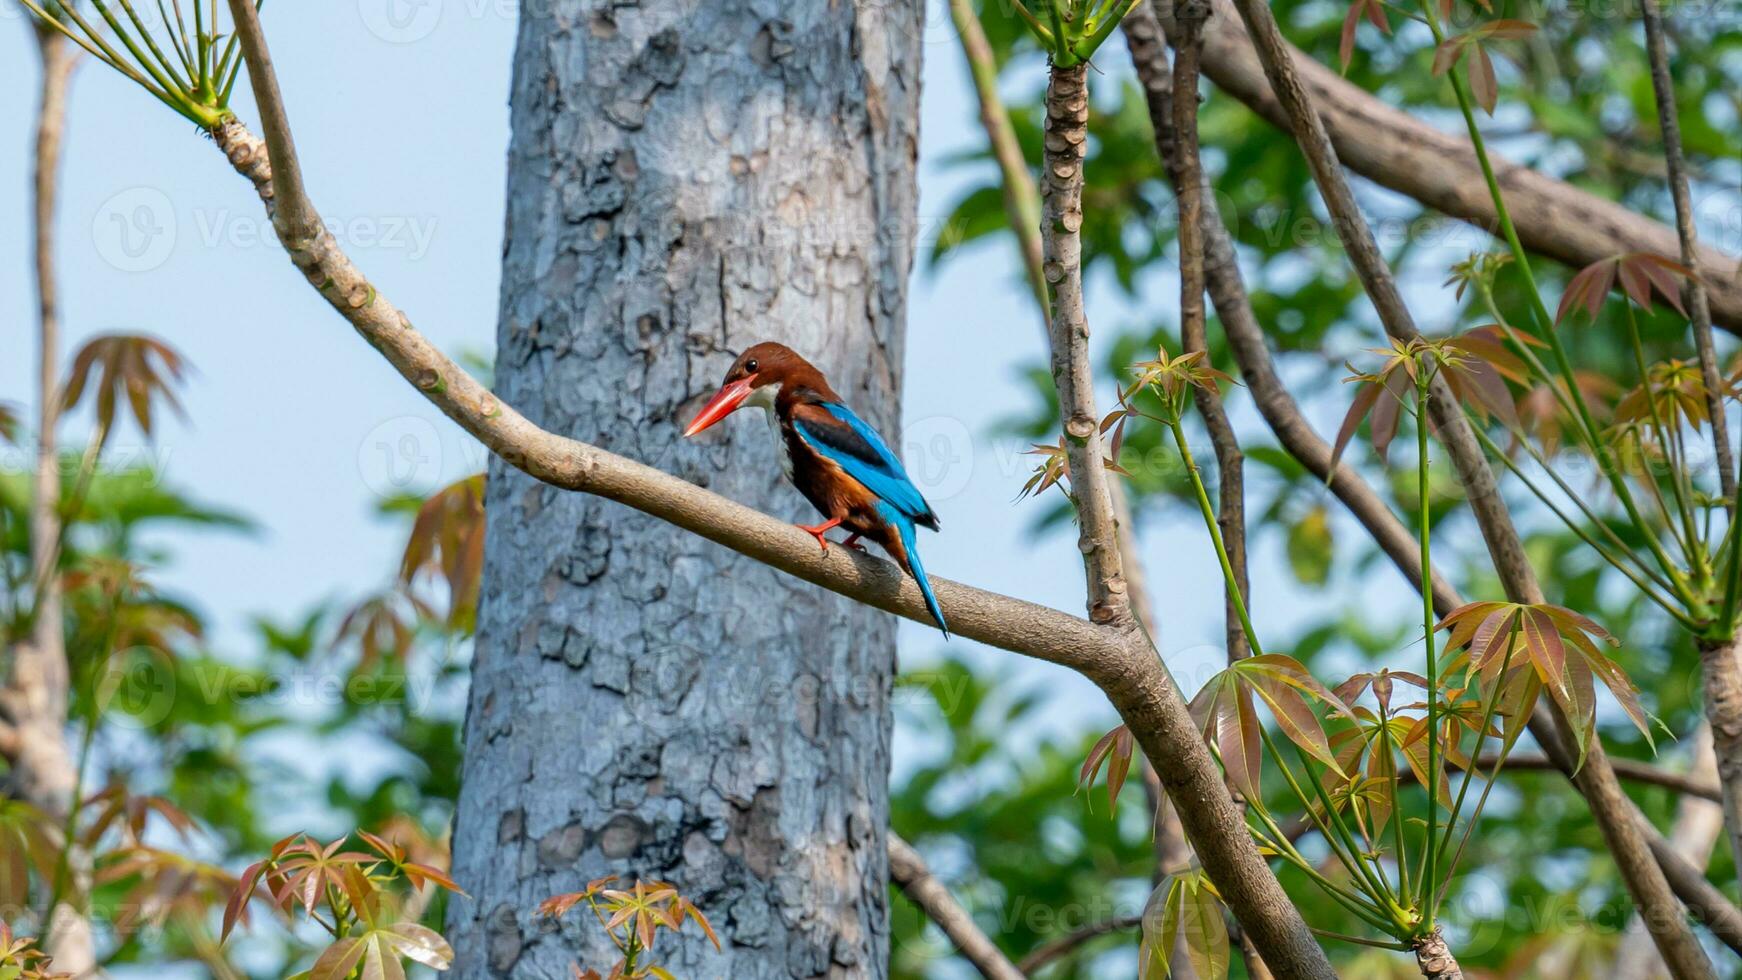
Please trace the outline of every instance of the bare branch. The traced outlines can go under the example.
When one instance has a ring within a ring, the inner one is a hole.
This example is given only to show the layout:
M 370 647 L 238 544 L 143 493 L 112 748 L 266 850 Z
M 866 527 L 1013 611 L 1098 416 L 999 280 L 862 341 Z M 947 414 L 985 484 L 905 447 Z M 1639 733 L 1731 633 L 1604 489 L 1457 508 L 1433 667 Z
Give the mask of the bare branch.
M 1125 629 L 1132 621 L 1117 538 L 1117 523 L 1112 508 L 1098 413 L 1095 404 L 1082 288 L 1081 241 L 1083 173 L 1088 115 L 1087 64 L 1052 68 L 1046 96 L 1047 120 L 1043 160 L 1042 233 L 1045 276 L 1054 293 L 1050 322 L 1051 372 L 1058 396 L 1070 472 L 1070 491 L 1078 515 L 1079 539 L 1089 590 L 1089 619 Z
M 891 831 L 888 836 L 888 850 L 890 877 L 907 897 L 948 937 L 962 956 L 987 980 L 1025 980 L 1025 971 L 1014 965 L 979 927 L 942 882 L 932 875 L 922 856 L 900 836 Z
M 1681 138 L 1675 93 L 1671 76 L 1663 21 L 1657 0 L 1642 0 L 1642 12 L 1669 185 L 1674 203 L 1678 243 L 1682 263 L 1690 269 L 1698 268 L 1699 250 Z M 1685 283 L 1683 289 L 1696 342 L 1709 409 L 1712 437 L 1723 496 L 1734 512 L 1737 479 L 1734 458 L 1729 438 L 1725 401 L 1712 332 L 1711 312 L 1705 283 L 1696 274 Z
M 1252 400 L 1283 447 L 1311 473 L 1327 483 L 1332 493 L 1358 518 L 1406 579 L 1419 588 L 1419 549 L 1413 537 L 1380 496 L 1346 463 L 1331 469 L 1332 447 L 1313 430 L 1273 367 L 1262 326 L 1258 323 L 1237 263 L 1233 244 L 1212 194 L 1202 195 L 1206 282 L 1219 318 Z M 1136 70 L 1145 91 L 1151 121 L 1157 137 L 1157 153 L 1178 193 L 1179 179 L 1167 134 L 1171 131 L 1172 82 L 1161 25 L 1152 4 L 1138 4 L 1122 23 Z M 1433 583 L 1436 606 L 1444 614 L 1462 603 L 1455 590 L 1436 572 Z
M 321 220 L 305 188 L 283 99 L 255 4 L 231 0 L 230 5 L 236 36 L 241 46 L 255 100 L 262 117 L 261 124 L 272 163 L 272 183 L 276 206 L 271 215 L 281 237 L 298 243 L 322 234 Z
M 1485 229 L 1496 229 L 1497 216 L 1483 181 L 1474 177 L 1478 169 L 1471 144 L 1377 98 L 1289 45 L 1285 50 L 1317 108 L 1340 159 L 1355 172 L 1438 211 Z M 1527 248 L 1577 268 L 1622 253 L 1640 251 L 1666 256 L 1677 254 L 1677 235 L 1667 226 L 1528 168 L 1494 155 L 1493 165 L 1507 190 L 1510 209 Z M 1275 94 L 1245 29 L 1233 14 L 1232 0 L 1214 0 L 1215 13 L 1205 39 L 1204 72 L 1219 86 L 1279 128 L 1289 129 L 1289 115 Z M 1697 268 L 1708 283 L 1715 321 L 1732 332 L 1742 331 L 1742 278 L 1733 274 L 1738 259 L 1710 247 L 1701 247 Z M 1163 24 L 1172 29 L 1172 3 L 1156 4 Z
M 1282 37 L 1269 6 L 1259 0 L 1238 0 L 1238 8 L 1272 87 L 1289 118 L 1297 142 L 1307 159 L 1347 254 L 1389 335 L 1410 341 L 1419 335 L 1389 268 L 1352 194 L 1324 125 L 1300 79 L 1292 52 Z M 1685 923 L 1662 871 L 1652 858 L 1598 739 L 1593 739 L 1585 764 L 1574 777 L 1592 810 L 1612 854 L 1667 963 L 1685 977 L 1713 976 L 1711 965 Z M 1436 378 L 1429 409 L 1481 528 L 1497 572 L 1513 601 L 1539 603 L 1543 596 L 1484 453 L 1442 378 Z M 1539 741 L 1560 736 L 1539 715 L 1531 724 Z M 1556 707 L 1555 718 L 1561 731 L 1568 730 Z
M 1175 39 L 1176 58 L 1169 84 L 1172 108 L 1169 128 L 1156 130 L 1157 151 L 1165 154 L 1172 143 L 1170 175 L 1176 178 L 1180 267 L 1180 329 L 1183 349 L 1208 354 L 1205 302 L 1205 179 L 1200 158 L 1197 120 L 1199 107 L 1198 84 L 1204 22 L 1211 12 L 1207 0 L 1185 0 L 1174 8 L 1179 29 Z M 1218 523 L 1238 593 L 1250 608 L 1251 595 L 1247 570 L 1243 456 L 1236 433 L 1218 393 L 1194 385 L 1193 397 L 1212 443 L 1218 466 Z M 1240 660 L 1251 653 L 1232 593 L 1225 596 L 1224 632 L 1228 661 Z
M 1704 800 L 1717 801 L 1720 796 L 1720 790 L 1714 781 L 1702 778 L 1696 774 L 1675 772 L 1636 760 L 1611 758 L 1611 765 L 1618 777 L 1631 782 L 1657 786 Z M 1559 765 L 1546 755 L 1514 752 L 1505 757 L 1502 771 L 1559 771 Z M 1499 755 L 1481 755 L 1476 764 L 1478 770 L 1490 771 L 1502 762 Z M 1418 778 L 1414 772 L 1405 773 L 1400 771 L 1398 775 L 1399 781 L 1411 785 Z M 1456 760 L 1447 759 L 1447 769 L 1462 770 Z
M 1024 956 L 1017 967 L 1024 973 L 1035 973 L 1070 954 L 1085 944 L 1106 935 L 1137 928 L 1142 924 L 1141 916 L 1118 916 L 1091 924 L 1041 946 Z
M 1701 657 L 1703 698 L 1715 748 L 1720 785 L 1724 788 L 1724 821 L 1737 867 L 1742 867 L 1742 661 L 1738 657 L 1738 636 L 1718 641 L 1703 639 L 1698 643 Z M 1683 157 L 1674 87 L 1671 77 L 1663 19 L 1656 0 L 1643 0 L 1642 10 L 1653 84 L 1683 264 L 1693 268 L 1698 249 L 1687 176 Z M 1698 276 L 1690 277 L 1683 287 L 1705 386 L 1715 457 L 1724 496 L 1735 521 L 1736 477 L 1728 431 L 1725 390 L 1717 362 L 1706 288 Z
M 951 12 L 974 85 L 989 148 L 999 168 L 1002 201 L 1008 225 L 1017 239 L 1018 247 L 1036 304 L 1044 338 L 1050 335 L 1050 291 L 1045 279 L 1039 193 L 997 87 L 998 73 L 994 52 L 970 0 L 950 0 Z M 1117 532 L 1128 599 L 1134 614 L 1153 638 L 1159 634 L 1149 601 L 1134 519 L 1125 485 L 1110 479 L 1108 487 Z

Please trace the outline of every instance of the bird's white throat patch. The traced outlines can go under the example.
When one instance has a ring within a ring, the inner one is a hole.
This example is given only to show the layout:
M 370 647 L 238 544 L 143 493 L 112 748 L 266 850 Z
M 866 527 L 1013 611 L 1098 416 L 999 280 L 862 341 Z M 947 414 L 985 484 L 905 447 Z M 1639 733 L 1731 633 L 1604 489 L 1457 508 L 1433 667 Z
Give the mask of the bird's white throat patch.
M 793 464 L 788 445 L 781 430 L 780 422 L 775 410 L 775 403 L 782 386 L 777 383 L 754 388 L 744 404 L 762 409 L 768 422 L 775 443 L 778 459 L 784 474 L 789 480 L 793 478 Z

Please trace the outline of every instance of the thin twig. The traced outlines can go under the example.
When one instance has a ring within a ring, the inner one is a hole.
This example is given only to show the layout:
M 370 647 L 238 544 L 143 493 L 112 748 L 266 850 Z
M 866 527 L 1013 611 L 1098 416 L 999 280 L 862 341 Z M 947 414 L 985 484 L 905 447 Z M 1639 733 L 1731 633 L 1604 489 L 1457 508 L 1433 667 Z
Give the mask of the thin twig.
M 1686 162 L 1683 153 L 1678 114 L 1661 12 L 1656 0 L 1642 0 L 1642 12 L 1669 185 L 1674 203 L 1681 262 L 1691 270 L 1698 269 L 1699 249 L 1693 215 Z M 1696 273 L 1684 283 L 1683 292 L 1694 334 L 1706 392 L 1716 461 L 1722 491 L 1727 502 L 1735 499 L 1737 478 L 1734 457 L 1729 438 L 1723 380 L 1719 371 L 1712 330 L 1711 311 L 1705 282 Z
M 1202 29 L 1210 10 L 1207 0 L 1185 0 L 1174 7 L 1179 31 L 1174 41 L 1176 52 L 1172 81 L 1172 171 L 1177 177 L 1181 343 L 1185 351 L 1208 353 L 1205 304 L 1204 177 L 1198 143 L 1198 87 Z M 1243 458 L 1238 438 L 1218 393 L 1193 385 L 1192 395 L 1210 438 L 1218 466 L 1218 509 L 1216 518 L 1233 573 L 1234 587 L 1250 609 L 1251 597 L 1247 567 Z M 1243 659 L 1251 650 L 1234 607 L 1234 595 L 1225 597 L 1225 638 L 1228 661 Z M 1158 131 L 1158 143 L 1168 139 Z
M 1140 927 L 1142 923 L 1142 916 L 1118 916 L 1096 922 L 1040 946 L 1022 958 L 1017 968 L 1026 974 L 1035 973 L 1070 954 L 1082 946 L 1103 936 Z
M 920 854 L 897 834 L 890 831 L 887 844 L 890 878 L 901 890 L 950 940 L 962 956 L 987 980 L 1025 980 L 1025 971 L 1014 965 L 974 921 L 970 913 L 960 905 L 945 885 L 934 876 Z

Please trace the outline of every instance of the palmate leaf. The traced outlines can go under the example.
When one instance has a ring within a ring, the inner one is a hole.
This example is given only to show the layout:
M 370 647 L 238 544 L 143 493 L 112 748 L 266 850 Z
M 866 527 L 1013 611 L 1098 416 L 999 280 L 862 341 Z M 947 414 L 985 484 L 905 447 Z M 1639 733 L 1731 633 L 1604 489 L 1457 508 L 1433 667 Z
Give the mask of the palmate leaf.
M 1363 373 L 1350 366 L 1351 376 L 1344 380 L 1360 385 L 1339 429 L 1333 448 L 1332 465 L 1334 469 L 1363 420 L 1370 418 L 1370 437 L 1376 453 L 1384 462 L 1406 406 L 1414 405 L 1417 381 L 1426 370 L 1443 378 L 1455 397 L 1482 421 L 1494 415 L 1513 429 L 1519 424 L 1516 406 L 1506 380 L 1522 381 L 1528 376 L 1524 362 L 1505 346 L 1498 326 L 1490 325 L 1453 337 L 1393 342 L 1390 347 L 1370 349 L 1385 358 L 1376 372 Z M 1424 422 L 1434 432 L 1431 417 Z
M 0 917 L 0 980 L 73 980 L 73 974 L 53 971 L 51 958 L 39 948 L 35 937 L 15 936 L 8 922 Z
M 5 402 L 0 402 L 0 440 L 16 446 L 21 425 L 16 405 Z
M 656 941 L 656 931 L 662 927 L 675 931 L 680 928 L 681 922 L 671 915 L 667 903 L 677 895 L 676 888 L 661 882 L 638 881 L 631 890 L 605 889 L 600 893 L 609 914 L 604 926 L 609 932 L 626 927 L 637 938 L 643 950 L 652 950 Z
M 1017 500 L 1040 494 L 1055 485 L 1065 489 L 1070 476 L 1070 468 L 1065 435 L 1061 435 L 1056 445 L 1034 444 L 1032 449 L 1023 454 L 1043 457 L 1042 461 L 1019 492 Z M 1103 457 L 1103 464 L 1108 471 L 1128 476 L 1129 472 L 1118 464 L 1116 455 Z M 1110 415 L 1102 424 L 1102 432 L 1119 422 Z M 1122 438 L 1122 427 L 1115 434 L 1115 444 Z
M 1398 671 L 1384 668 L 1376 672 L 1362 672 L 1352 675 L 1333 689 L 1333 693 L 1353 710 L 1357 700 L 1370 689 L 1386 714 L 1391 714 L 1391 700 L 1394 690 L 1393 679 L 1402 680 L 1426 691 L 1428 684 L 1426 678 L 1416 673 L 1408 671 Z
M 419 509 L 402 558 L 399 579 L 402 586 L 409 588 L 420 575 L 428 573 L 439 575 L 447 586 L 449 596 L 448 627 L 469 634 L 474 622 L 483 561 L 485 521 L 483 501 L 485 475 L 481 473 L 455 482 L 431 495 Z
M 1451 629 L 1447 650 L 1468 648 L 1471 668 L 1488 684 L 1508 682 L 1498 675 L 1510 649 L 1513 665 L 1528 664 L 1542 687 L 1562 710 L 1575 732 L 1581 766 L 1595 732 L 1595 681 L 1601 680 L 1644 736 L 1652 743 L 1651 720 L 1639 701 L 1637 689 L 1615 661 L 1597 645 L 1619 646 L 1619 641 L 1595 621 L 1571 609 L 1547 604 L 1532 605 L 1508 602 L 1478 602 L 1465 605 L 1447 615 L 1437 627 Z
M 1170 356 L 1164 347 L 1160 347 L 1155 359 L 1137 362 L 1131 368 L 1136 379 L 1131 386 L 1120 393 L 1120 403 L 1129 405 L 1131 397 L 1144 388 L 1155 388 L 1165 401 L 1171 401 L 1190 388 L 1194 387 L 1213 393 L 1219 393 L 1221 382 L 1236 383 L 1231 376 L 1209 365 L 1205 351 L 1185 352 L 1177 356 Z
M 1653 303 L 1653 294 L 1661 296 L 1685 318 L 1688 314 L 1681 299 L 1677 278 L 1690 279 L 1694 273 L 1684 265 L 1654 253 L 1634 252 L 1597 260 L 1580 270 L 1568 281 L 1558 305 L 1555 320 L 1557 326 L 1575 309 L 1584 309 L 1588 317 L 1594 320 L 1614 285 L 1619 281 L 1626 296 L 1641 308 L 1649 310 Z
M 123 782 L 115 782 L 91 797 L 81 806 L 92 814 L 81 835 L 81 841 L 90 849 L 111 829 L 121 829 L 127 843 L 134 844 L 141 843 L 150 816 L 155 814 L 172 828 L 184 843 L 191 843 L 199 828 L 193 818 L 165 798 L 151 795 L 132 795 Z
M 1170 976 L 1173 954 L 1179 942 L 1184 941 L 1190 963 L 1200 980 L 1222 980 L 1228 976 L 1231 962 L 1229 940 L 1221 901 L 1212 884 L 1202 872 L 1194 869 L 1164 879 L 1150 896 L 1143 913 L 1139 980 L 1156 980 Z
M 1703 376 L 1699 364 L 1674 359 L 1650 366 L 1647 378 L 1638 386 L 1628 391 L 1615 405 L 1615 421 L 1639 427 L 1660 418 L 1666 426 L 1688 425 L 1698 432 L 1709 421 L 1710 412 Z
M 433 617 L 433 612 L 423 600 L 400 589 L 388 589 L 362 600 L 342 618 L 336 634 L 336 644 L 355 642 L 360 655 L 358 671 L 366 671 L 390 658 L 403 661 L 410 651 L 416 625 L 419 620 Z
M 444 869 L 427 862 L 412 860 L 405 845 L 364 830 L 358 830 L 357 834 L 368 846 L 382 856 L 383 862 L 395 872 L 404 877 L 415 887 L 420 889 L 431 882 L 444 889 L 462 895 L 466 894 Z
M 274 902 L 287 911 L 293 906 L 301 906 L 307 915 L 333 891 L 346 897 L 355 907 L 366 909 L 371 905 L 376 885 L 359 873 L 359 866 L 375 862 L 369 854 L 341 850 L 349 839 L 341 837 L 324 846 L 312 837 L 302 835 L 281 850 L 275 849 L 274 870 L 282 877 L 273 891 Z
M 70 367 L 63 391 L 63 410 L 70 410 L 80 404 L 88 388 L 95 392 L 95 413 L 100 432 L 106 437 L 112 430 L 120 400 L 125 399 L 141 432 L 149 438 L 153 433 L 153 400 L 161 400 L 180 416 L 184 415 L 172 388 L 183 379 L 185 367 L 181 356 L 164 342 L 146 336 L 117 334 L 94 337 L 77 352 Z
M 1262 753 L 1261 723 L 1255 708 L 1254 695 L 1265 703 L 1286 738 L 1336 773 L 1340 766 L 1310 699 L 1352 719 L 1351 711 L 1338 697 L 1322 685 L 1297 661 L 1282 654 L 1269 654 L 1241 659 L 1214 676 L 1195 696 L 1189 706 L 1195 726 L 1220 754 L 1230 785 L 1246 796 L 1258 795 Z
M 375 927 L 359 935 L 338 939 L 318 957 L 310 973 L 310 980 L 344 980 L 360 969 L 361 980 L 405 980 L 404 958 L 438 971 L 446 971 L 451 965 L 454 955 L 452 948 L 438 933 L 417 923 L 401 922 L 392 925 Z
M 232 894 L 238 881 L 223 868 L 170 851 L 136 845 L 105 853 L 98 861 L 93 881 L 99 886 L 124 886 L 126 891 L 118 906 L 126 910 L 132 924 L 149 923 L 159 926 L 177 914 L 201 919 L 228 894 Z
M 618 876 L 612 875 L 590 881 L 582 891 L 556 895 L 546 899 L 539 905 L 537 910 L 540 915 L 552 918 L 559 918 L 582 901 L 598 895 L 604 887 L 616 881 Z

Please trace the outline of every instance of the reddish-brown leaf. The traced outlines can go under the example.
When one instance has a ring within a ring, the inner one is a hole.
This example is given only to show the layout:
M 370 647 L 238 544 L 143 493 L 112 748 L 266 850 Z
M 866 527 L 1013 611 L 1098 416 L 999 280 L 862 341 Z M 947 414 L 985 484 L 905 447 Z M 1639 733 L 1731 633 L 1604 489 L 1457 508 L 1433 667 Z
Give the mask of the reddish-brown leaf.
M 1562 294 L 1555 318 L 1557 327 L 1572 309 L 1583 306 L 1589 317 L 1595 318 L 1613 284 L 1617 266 L 1615 259 L 1601 259 L 1583 268 L 1569 280 Z
M 1485 23 L 1472 31 L 1471 35 L 1500 40 L 1526 39 L 1537 31 L 1537 25 L 1525 21 L 1513 19 L 1502 19 Z
M 1447 39 L 1439 43 L 1436 47 L 1432 65 L 1432 73 L 1436 76 L 1444 75 L 1462 58 L 1467 39 L 1460 36 Z
M 1348 444 L 1362 422 L 1372 409 L 1382 390 L 1379 384 L 1365 381 L 1358 384 L 1357 393 L 1343 421 L 1336 438 L 1331 461 L 1331 471 L 1335 471 Z
M 175 350 L 157 339 L 145 336 L 116 334 L 94 337 L 77 352 L 70 367 L 63 391 L 63 408 L 69 410 L 79 404 L 93 380 L 93 372 L 100 372 L 95 382 L 96 402 L 95 412 L 101 435 L 106 439 L 113 429 L 119 400 L 125 396 L 142 434 L 152 436 L 152 400 L 160 399 L 179 415 L 183 412 L 172 387 L 181 381 L 185 370 L 183 359 Z
M 1472 96 L 1488 115 L 1492 116 L 1497 106 L 1498 96 L 1497 81 L 1492 61 L 1485 47 L 1478 43 L 1470 44 L 1472 51 L 1469 63 L 1469 80 Z

